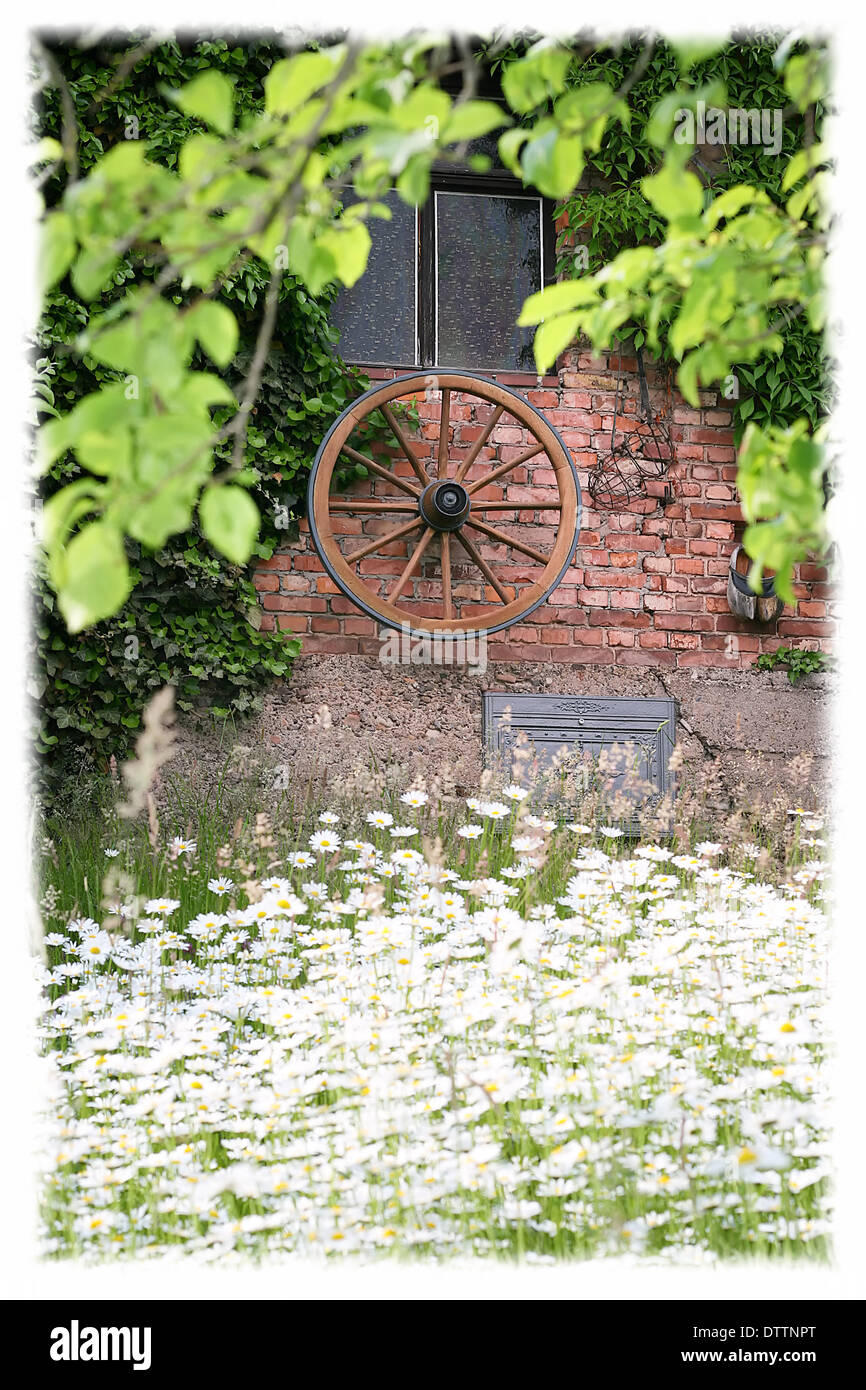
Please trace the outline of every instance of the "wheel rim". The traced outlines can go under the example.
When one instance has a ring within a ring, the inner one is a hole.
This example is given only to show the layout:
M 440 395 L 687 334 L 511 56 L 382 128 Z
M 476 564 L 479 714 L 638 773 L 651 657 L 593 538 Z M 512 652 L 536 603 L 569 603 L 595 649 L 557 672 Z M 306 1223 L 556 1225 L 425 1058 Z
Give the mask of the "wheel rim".
M 371 388 L 334 421 L 316 456 L 308 488 L 308 517 L 312 539 L 327 573 L 342 593 L 362 611 L 384 626 L 420 631 L 497 632 L 521 620 L 545 602 L 571 564 L 579 529 L 580 487 L 571 457 L 560 436 L 540 412 L 515 391 L 470 373 L 413 373 Z M 351 441 L 359 426 L 377 409 L 384 415 L 394 440 L 386 458 L 369 459 Z M 553 469 L 555 487 L 548 506 L 532 496 L 508 496 L 509 488 L 525 488 L 529 463 Z M 426 418 L 420 437 L 390 406 L 405 397 L 415 401 Z M 369 479 L 331 491 L 336 469 L 352 462 L 366 466 Z M 523 442 L 514 450 L 514 423 L 523 431 Z M 524 520 L 527 511 L 547 519 L 546 524 Z M 503 440 L 498 426 L 511 431 Z

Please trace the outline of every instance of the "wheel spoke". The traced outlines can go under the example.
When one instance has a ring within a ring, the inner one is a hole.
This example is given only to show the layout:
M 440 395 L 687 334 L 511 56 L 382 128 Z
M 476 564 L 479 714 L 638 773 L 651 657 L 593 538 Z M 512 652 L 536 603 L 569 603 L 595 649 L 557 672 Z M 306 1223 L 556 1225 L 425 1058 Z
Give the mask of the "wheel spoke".
M 367 501 L 357 500 L 340 501 L 329 498 L 329 511 L 334 512 L 345 512 L 352 513 L 356 512 L 387 513 L 413 513 L 418 511 L 417 505 L 410 503 L 396 502 L 380 500 Z
M 403 571 L 387 597 L 389 602 L 393 604 L 401 594 L 405 585 L 424 552 L 434 532 L 432 527 L 427 526 L 418 544 L 412 553 Z
M 475 546 L 462 530 L 455 533 L 475 564 L 494 589 L 503 604 L 508 605 L 511 600 Z
M 473 504 L 473 513 L 491 510 L 499 511 L 527 509 L 541 511 L 561 511 L 561 505 L 560 501 L 540 503 L 534 500 L 526 501 L 503 500 L 489 501 L 481 500 Z
M 550 557 L 523 542 L 509 536 L 505 533 L 484 523 L 472 520 L 471 515 L 465 523 L 496 541 L 515 549 L 546 566 Z
M 544 451 L 545 446 L 539 442 L 510 462 L 504 463 L 490 473 L 470 484 L 467 490 L 471 495 L 505 474 L 519 466 Z
M 442 395 L 438 447 L 437 476 L 440 479 L 446 478 L 447 473 L 450 409 L 450 392 L 449 388 L 442 388 Z
M 311 536 L 317 552 L 337 589 L 367 614 L 398 625 L 402 618 L 426 632 L 506 628 L 550 595 L 553 576 L 564 574 L 580 524 L 580 490 L 573 459 L 541 413 L 516 393 L 494 381 L 457 371 L 432 369 L 381 383 L 345 409 L 330 429 L 313 466 L 309 490 Z M 377 419 L 385 430 L 384 449 L 370 444 L 369 425 Z M 420 506 L 426 490 L 431 494 L 426 516 Z M 450 502 L 443 493 L 453 486 L 457 498 Z M 501 428 L 513 422 L 521 432 Z M 404 409 L 411 399 L 420 409 Z
M 353 562 L 358 561 L 377 550 L 394 541 L 399 539 L 408 534 L 422 524 L 422 520 L 419 515 L 412 521 L 381 536 L 376 538 L 358 550 L 347 555 L 347 559 Z
M 451 579 L 451 553 L 450 544 L 451 536 L 448 531 L 442 531 L 441 536 L 441 544 L 440 561 L 442 573 L 443 605 L 443 618 L 450 619 L 453 615 L 453 609 Z
M 420 491 L 406 480 L 396 475 L 353 448 L 344 444 L 341 451 L 355 462 L 363 466 L 401 490 L 415 497 L 420 497 Z
M 493 429 L 504 411 L 504 407 L 500 405 L 493 410 L 479 438 L 475 442 L 466 458 L 460 466 L 455 478 L 456 482 L 463 482 L 481 450 L 486 444 Z
M 381 409 L 404 454 L 424 487 L 428 484 L 429 478 L 411 447 L 399 423 L 388 405 L 383 405 Z

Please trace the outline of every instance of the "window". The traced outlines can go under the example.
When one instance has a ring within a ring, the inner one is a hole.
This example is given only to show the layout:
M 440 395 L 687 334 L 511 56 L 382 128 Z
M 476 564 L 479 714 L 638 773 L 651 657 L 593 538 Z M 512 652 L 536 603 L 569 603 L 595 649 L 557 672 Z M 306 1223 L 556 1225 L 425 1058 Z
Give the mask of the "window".
M 393 191 L 384 198 L 392 212 L 392 220 L 370 219 L 372 243 L 367 270 L 355 286 L 339 293 L 331 316 L 341 335 L 338 349 L 346 361 L 368 366 L 450 368 L 491 372 L 536 372 L 532 350 L 533 330 L 515 326 L 523 301 L 553 278 L 554 229 L 551 204 L 502 171 L 479 175 L 450 167 L 434 172 L 429 199 L 421 208 L 409 208 Z

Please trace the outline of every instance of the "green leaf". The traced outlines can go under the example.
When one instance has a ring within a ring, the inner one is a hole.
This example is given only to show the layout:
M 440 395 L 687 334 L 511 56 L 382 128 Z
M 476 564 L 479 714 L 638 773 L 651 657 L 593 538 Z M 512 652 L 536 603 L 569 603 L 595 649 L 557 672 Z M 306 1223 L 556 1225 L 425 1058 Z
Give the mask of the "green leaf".
M 43 546 L 49 554 L 63 548 L 70 532 L 81 518 L 97 508 L 105 490 L 103 485 L 96 483 L 90 478 L 81 478 L 61 489 L 45 501 L 41 519 L 41 538 Z
M 511 118 L 493 101 L 469 100 L 461 104 L 455 105 L 445 127 L 442 138 L 445 143 L 454 143 L 478 138 L 511 123 Z
M 828 148 L 826 144 L 820 143 L 801 149 L 791 158 L 783 178 L 781 187 L 783 192 L 791 188 L 806 174 L 817 168 L 828 159 Z
M 738 184 L 716 197 L 704 213 L 705 223 L 713 229 L 720 221 L 733 219 L 748 205 L 768 205 L 770 201 L 765 191 L 754 186 Z
M 214 405 L 223 404 L 233 406 L 237 405 L 236 398 L 225 382 L 214 374 L 203 372 L 188 372 L 181 387 L 174 395 L 173 402 L 176 408 L 187 404 L 195 411 L 206 410 Z
M 671 41 L 676 54 L 679 67 L 681 73 L 688 71 L 691 67 L 718 52 L 726 44 L 724 39 L 698 38 L 691 40 Z
M 417 153 L 411 157 L 397 179 L 396 188 L 402 200 L 411 206 L 418 207 L 426 202 L 429 194 L 430 180 L 430 158 L 428 154 Z
M 677 383 L 681 392 L 687 403 L 697 409 L 701 403 L 698 391 L 699 358 L 697 353 L 693 352 L 683 360 L 677 371 Z
M 72 266 L 71 272 L 72 284 L 77 294 L 82 298 L 89 301 L 94 299 L 110 286 L 119 264 L 119 259 L 112 249 L 103 246 L 92 249 L 83 249 Z
M 727 98 L 724 84 L 719 79 L 697 88 L 679 87 L 663 96 L 653 108 L 646 126 L 646 135 L 650 142 L 661 149 L 668 147 L 669 156 L 677 150 L 687 157 L 690 146 L 694 144 L 697 135 L 695 118 L 698 107 L 698 102 L 702 102 L 705 112 L 714 107 L 725 108 Z M 672 138 L 676 142 L 673 150 L 669 149 Z
M 534 342 L 534 353 L 538 373 L 542 374 L 554 363 L 556 358 L 572 341 L 579 327 L 579 315 L 574 313 L 559 316 L 541 324 L 536 332 Z
M 238 325 L 235 316 L 227 306 L 216 301 L 201 299 L 190 311 L 186 317 L 186 323 L 207 353 L 218 366 L 227 367 L 236 353 L 238 340 Z
M 278 62 L 271 68 L 264 80 L 266 110 L 269 114 L 286 116 L 295 111 L 319 89 L 329 83 L 336 71 L 345 51 L 343 47 L 316 52 L 302 53 Z
M 233 126 L 234 98 L 234 83 L 225 73 L 212 69 L 201 73 L 178 91 L 172 93 L 173 100 L 186 114 L 200 119 L 223 135 L 229 134 Z
M 794 56 L 789 59 L 785 68 L 784 83 L 786 91 L 801 111 L 825 97 L 828 89 L 828 77 L 826 60 L 820 51 L 813 49 L 804 54 Z
M 330 250 L 318 240 L 318 226 L 311 217 L 296 216 L 288 232 L 288 260 L 290 269 L 301 279 L 313 295 L 318 295 L 326 285 L 336 277 L 336 263 Z
M 584 166 L 583 144 L 578 137 L 562 135 L 554 127 L 532 139 L 525 145 L 521 158 L 521 167 L 525 181 L 535 187 L 545 196 L 556 199 L 564 197 L 571 193 L 580 179 Z
M 529 137 L 529 131 L 521 127 L 516 127 L 507 131 L 498 140 L 498 152 L 503 164 L 516 176 L 520 175 L 519 157 L 519 150 Z
M 365 270 L 371 245 L 371 239 L 367 226 L 358 220 L 327 229 L 318 239 L 318 245 L 332 257 L 337 277 L 349 288 L 356 283 Z
M 49 214 L 42 224 L 39 266 L 41 291 L 45 293 L 61 280 L 73 262 L 77 247 L 73 221 L 67 212 L 59 210 Z
M 245 564 L 248 560 L 259 531 L 260 517 L 256 504 L 247 491 L 237 486 L 224 485 L 209 488 L 204 494 L 199 505 L 199 515 L 204 533 L 211 545 L 235 564 Z
M 684 218 L 700 216 L 703 206 L 703 190 L 699 178 L 690 171 L 667 163 L 657 174 L 643 178 L 640 186 L 648 202 L 669 222 L 675 222 Z
M 85 432 L 77 438 L 74 445 L 75 453 L 80 463 L 91 472 L 104 477 L 110 476 L 122 478 L 129 476 L 132 458 L 132 438 L 129 430 L 117 428 L 109 434 L 96 431 Z
M 62 581 L 58 588 L 58 603 L 70 632 L 76 632 L 116 613 L 126 601 L 132 587 L 122 534 L 104 521 L 96 521 L 83 528 L 72 540 L 64 552 L 61 565 Z
M 562 90 L 571 61 L 571 55 L 567 48 L 560 46 L 554 39 L 542 39 L 523 58 L 505 64 L 502 71 L 502 88 L 509 105 L 513 110 L 521 113 L 529 112 L 546 100 L 550 96 L 555 96 Z
M 595 287 L 590 280 L 567 280 L 547 287 L 527 298 L 524 303 L 517 321 L 520 326 L 534 325 L 581 305 L 589 304 L 598 296 Z
M 32 156 L 31 163 L 34 165 L 45 162 L 56 162 L 63 158 L 63 147 L 60 141 L 52 137 L 43 136 L 38 142 Z

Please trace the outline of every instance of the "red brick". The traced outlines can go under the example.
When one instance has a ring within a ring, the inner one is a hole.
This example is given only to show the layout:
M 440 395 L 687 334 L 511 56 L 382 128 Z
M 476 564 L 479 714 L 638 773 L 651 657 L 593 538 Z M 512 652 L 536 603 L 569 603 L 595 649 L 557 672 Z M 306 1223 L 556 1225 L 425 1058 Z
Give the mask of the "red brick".
M 634 611 L 639 611 L 642 603 L 642 593 L 638 590 L 611 590 L 610 595 L 611 606 Z M 620 583 L 625 576 L 620 575 Z
M 690 509 L 693 518 L 713 523 L 726 520 L 740 522 L 744 519 L 739 505 L 732 503 L 709 504 L 702 505 L 692 505 Z M 715 534 L 707 529 L 707 535 Z
M 711 445 L 733 445 L 734 441 L 733 434 L 730 429 L 718 428 L 696 428 L 692 427 L 687 430 L 689 442 Z
M 836 626 L 832 622 L 805 621 L 794 618 L 787 619 L 783 618 L 779 621 L 777 630 L 780 635 L 820 637 L 832 635 Z
M 665 650 L 659 650 L 649 651 L 637 649 L 616 652 L 616 664 L 626 666 L 657 666 L 674 667 L 677 663 L 677 653 Z
M 685 652 L 678 655 L 677 665 L 683 668 L 706 668 L 729 664 L 723 661 L 720 654 L 700 651 L 696 652 Z
M 312 600 L 304 598 L 299 598 L 278 594 L 264 594 L 262 601 L 262 606 L 267 611 L 309 612 Z M 325 611 L 326 607 L 325 601 L 321 600 L 321 611 Z
M 561 647 L 551 650 L 550 655 L 552 660 L 565 663 L 582 664 L 612 664 L 615 658 L 614 652 L 609 649 L 601 647 L 591 647 L 574 645 Z
M 329 654 L 357 654 L 359 649 L 359 638 L 353 637 L 322 635 L 311 635 L 304 640 L 304 654 L 313 651 Z
M 594 627 L 607 625 L 626 628 L 647 628 L 652 620 L 646 612 L 611 608 L 611 609 L 591 611 L 588 615 L 589 625 Z

